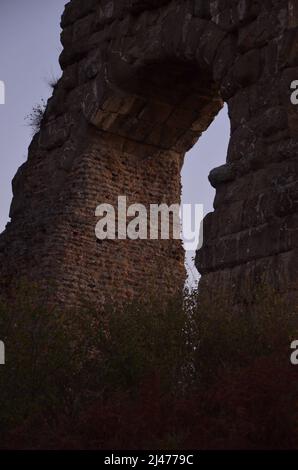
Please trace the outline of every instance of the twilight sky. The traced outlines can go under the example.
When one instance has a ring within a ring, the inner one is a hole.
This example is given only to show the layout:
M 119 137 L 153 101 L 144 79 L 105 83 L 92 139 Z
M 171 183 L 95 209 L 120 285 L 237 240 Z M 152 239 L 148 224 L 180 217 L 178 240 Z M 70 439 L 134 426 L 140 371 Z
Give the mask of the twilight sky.
M 33 133 L 26 123 L 25 117 L 31 112 L 33 106 L 48 98 L 51 92 L 47 82 L 53 78 L 59 77 L 61 73 L 58 58 L 61 51 L 60 36 L 60 18 L 67 0 L 0 0 L 0 80 L 5 81 L 6 91 L 6 105 L 0 105 L 0 153 L 1 157 L 0 186 L 0 232 L 4 229 L 8 219 L 9 208 L 12 196 L 11 189 L 11 181 L 18 168 L 27 158 L 27 149 Z M 215 193 L 208 180 L 208 175 L 211 169 L 225 162 L 230 129 L 228 116 L 225 108 L 192 150 L 187 155 L 182 173 L 183 191 L 183 203 L 204 204 L 204 213 L 211 212 Z M 187 265 L 192 264 L 191 259 L 194 254 L 190 251 L 187 255 Z M 190 276 L 196 276 L 196 271 L 190 268 L 194 272 Z

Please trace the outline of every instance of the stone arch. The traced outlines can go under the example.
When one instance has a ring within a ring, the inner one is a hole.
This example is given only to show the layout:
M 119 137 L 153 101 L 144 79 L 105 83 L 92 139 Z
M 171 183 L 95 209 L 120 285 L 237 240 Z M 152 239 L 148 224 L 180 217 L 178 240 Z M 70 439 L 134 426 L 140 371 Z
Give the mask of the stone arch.
M 215 286 L 232 286 L 238 291 L 245 278 L 253 279 L 264 271 L 279 288 L 292 293 L 297 289 L 297 204 L 297 117 L 289 99 L 290 80 L 296 78 L 297 62 L 296 45 L 298 21 L 297 12 L 291 0 L 220 1 L 136 0 L 70 0 L 62 17 L 62 43 L 64 47 L 60 60 L 63 74 L 48 104 L 41 128 L 30 146 L 28 162 L 19 170 L 13 182 L 14 196 L 11 211 L 12 220 L 0 240 L 2 280 L 25 274 L 44 283 L 56 280 L 54 301 L 71 306 L 80 303 L 80 296 L 92 301 L 101 300 L 111 291 L 120 299 L 142 295 L 147 284 L 158 284 L 167 293 L 172 293 L 184 283 L 183 249 L 178 241 L 140 241 L 136 244 L 121 241 L 97 243 L 94 234 L 94 209 L 99 202 L 116 203 L 116 195 L 127 194 L 130 202 L 180 202 L 180 172 L 184 155 L 208 126 L 226 100 L 228 105 L 232 132 L 226 164 L 210 173 L 210 182 L 217 190 L 213 211 L 204 221 L 205 243 L 197 255 L 197 264 L 205 282 Z

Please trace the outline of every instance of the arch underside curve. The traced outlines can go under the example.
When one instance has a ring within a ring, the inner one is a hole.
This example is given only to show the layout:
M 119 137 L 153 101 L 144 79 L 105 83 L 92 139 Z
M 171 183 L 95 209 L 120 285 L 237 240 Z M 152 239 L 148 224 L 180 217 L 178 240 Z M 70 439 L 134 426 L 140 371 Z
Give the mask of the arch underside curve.
M 129 203 L 179 203 L 181 191 L 180 174 L 184 156 L 208 127 L 225 101 L 228 105 L 231 124 L 231 137 L 226 164 L 210 173 L 210 182 L 217 189 L 213 212 L 206 217 L 204 224 L 204 246 L 197 254 L 196 264 L 203 277 L 201 282 L 217 288 L 232 288 L 238 293 L 264 276 L 287 294 L 295 294 L 297 287 L 297 182 L 298 119 L 289 97 L 291 81 L 298 78 L 298 59 L 293 45 L 297 39 L 298 19 L 286 0 L 274 2 L 194 1 L 91 1 L 71 0 L 62 17 L 62 43 L 64 47 L 60 60 L 63 73 L 48 103 L 40 132 L 35 136 L 29 149 L 28 161 L 19 170 L 13 182 L 14 197 L 11 209 L 11 222 L 0 239 L 1 276 L 2 280 L 26 275 L 45 284 L 56 281 L 54 301 L 71 306 L 79 304 L 82 298 L 95 302 L 113 296 L 123 299 L 140 296 L 154 285 L 171 294 L 183 285 L 185 275 L 183 250 L 180 241 L 95 241 L 95 207 L 102 202 L 116 204 L 118 195 L 127 195 Z

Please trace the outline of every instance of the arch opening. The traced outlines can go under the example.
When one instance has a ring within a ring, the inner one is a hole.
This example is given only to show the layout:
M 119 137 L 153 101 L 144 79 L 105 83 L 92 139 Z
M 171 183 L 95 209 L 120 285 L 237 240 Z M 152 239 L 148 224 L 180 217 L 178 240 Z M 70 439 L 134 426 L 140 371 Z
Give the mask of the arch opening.
M 64 50 L 59 58 L 63 73 L 48 104 L 40 130 L 31 143 L 27 162 L 21 168 L 15 177 L 11 222 L 0 238 L 0 257 L 3 276 L 30 274 L 33 279 L 55 279 L 59 285 L 56 297 L 60 302 L 71 306 L 78 302 L 78 292 L 83 292 L 87 300 L 96 300 L 99 293 L 116 290 L 121 301 L 144 292 L 144 283 L 149 279 L 168 293 L 176 292 L 183 273 L 184 253 L 171 242 L 128 244 L 97 244 L 94 235 L 94 209 L 101 201 L 114 203 L 118 194 L 128 194 L 132 203 L 180 202 L 181 192 L 180 175 L 185 153 L 193 146 L 202 132 L 207 129 L 222 105 L 218 90 L 229 105 L 232 127 L 227 164 L 211 173 L 210 181 L 216 189 L 215 212 L 204 219 L 205 243 L 196 258 L 206 285 L 232 287 L 236 292 L 243 279 L 257 279 L 259 272 L 269 272 L 277 285 L 289 290 L 296 281 L 295 195 L 296 149 L 297 131 L 289 94 L 292 77 L 289 68 L 296 65 L 290 43 L 286 11 L 279 3 L 274 9 L 263 3 L 256 9 L 246 5 L 239 9 L 231 5 L 213 4 L 203 8 L 192 2 L 135 2 L 130 6 L 110 1 L 103 10 L 97 2 L 69 1 L 62 19 L 62 42 Z M 259 25 L 268 20 L 271 26 L 261 42 L 252 33 L 250 22 Z M 17 235 L 20 231 L 25 235 L 21 245 Z M 54 233 L 45 231 L 45 227 L 54 227 Z M 277 94 L 276 83 L 281 83 Z
M 192 149 L 186 155 L 183 167 L 181 172 L 182 188 L 182 204 L 190 204 L 193 209 L 196 204 L 202 205 L 204 218 L 209 213 L 214 212 L 214 200 L 216 192 L 215 188 L 211 185 L 208 176 L 214 168 L 225 165 L 230 136 L 230 122 L 227 105 L 225 105 L 219 113 L 206 131 Z M 195 260 L 196 250 L 188 250 L 184 242 L 185 254 L 185 261 L 187 276 L 186 286 L 191 289 L 196 287 L 200 279 L 200 275 L 195 264 Z M 199 231 L 200 227 L 192 226 L 193 230 Z M 203 231 L 200 243 L 205 239 Z
M 99 110 L 89 120 L 99 129 L 148 146 L 152 146 L 152 150 L 172 151 L 183 155 L 192 148 L 201 135 L 209 126 L 224 104 L 216 86 L 208 73 L 201 71 L 196 63 L 175 59 L 166 61 L 150 63 L 129 71 L 125 76 L 125 80 L 118 81 L 117 74 L 110 73 L 110 88 Z
M 122 161 L 132 160 L 134 165 L 134 174 L 128 186 L 125 181 L 126 165 L 121 164 L 121 170 L 117 169 L 118 177 L 124 184 L 115 186 L 123 194 L 127 194 L 130 203 L 159 204 L 166 203 L 170 205 L 180 203 L 182 192 L 181 175 L 185 154 L 192 149 L 203 133 L 209 126 L 223 106 L 223 102 L 214 83 L 208 73 L 200 70 L 196 63 L 177 60 L 151 63 L 132 71 L 126 80 L 119 83 L 112 74 L 110 94 L 92 122 L 100 131 L 104 130 L 103 139 L 108 141 L 108 147 L 114 149 L 116 157 Z M 183 269 L 185 283 L 184 252 L 176 243 L 163 248 L 160 258 L 166 257 L 163 262 L 165 266 L 169 259 L 180 277 Z M 209 186 L 210 201 L 214 195 L 208 179 L 207 169 L 212 170 L 219 160 L 215 158 L 216 164 L 211 160 L 210 165 L 205 167 L 206 186 Z M 199 202 L 200 196 L 195 190 L 191 202 Z M 149 248 L 156 260 L 157 250 Z M 173 291 L 177 285 L 172 279 Z M 224 143 L 223 154 L 226 150 L 227 142 Z M 183 267 L 177 268 L 179 259 Z M 221 153 L 220 164 L 225 160 Z M 187 257 L 194 258 L 195 251 Z M 210 211 L 212 203 L 205 210 Z M 190 260 L 194 271 L 194 261 Z M 116 201 L 116 192 L 112 197 Z

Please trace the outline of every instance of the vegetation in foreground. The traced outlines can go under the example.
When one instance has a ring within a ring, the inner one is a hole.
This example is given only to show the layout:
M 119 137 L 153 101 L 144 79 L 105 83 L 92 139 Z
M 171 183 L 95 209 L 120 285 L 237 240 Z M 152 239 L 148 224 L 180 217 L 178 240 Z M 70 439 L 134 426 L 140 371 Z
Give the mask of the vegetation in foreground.
M 211 300 L 206 292 L 187 292 L 172 299 L 163 299 L 153 296 L 145 303 L 134 302 L 121 308 L 110 305 L 100 312 L 90 307 L 77 311 L 46 310 L 38 301 L 37 291 L 26 286 L 20 287 L 13 301 L 0 301 L 0 337 L 6 344 L 6 365 L 0 367 L 0 435 L 1 449 L 192 449 L 286 449 L 298 447 L 298 368 L 290 364 L 290 342 L 298 337 L 295 320 L 296 315 L 276 293 L 264 285 L 252 291 L 237 309 L 233 308 L 230 300 L 222 294 Z

